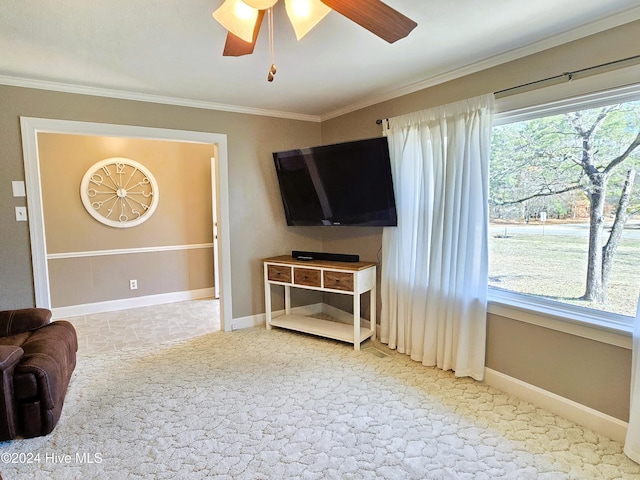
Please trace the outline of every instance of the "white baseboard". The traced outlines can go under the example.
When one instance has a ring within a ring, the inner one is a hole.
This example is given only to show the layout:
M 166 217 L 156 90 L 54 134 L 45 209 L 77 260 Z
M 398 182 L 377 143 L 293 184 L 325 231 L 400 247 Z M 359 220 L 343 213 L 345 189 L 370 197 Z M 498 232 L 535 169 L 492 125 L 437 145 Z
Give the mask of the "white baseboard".
M 522 381 L 518 379 L 485 367 L 484 383 L 528 402 L 538 407 L 544 408 L 562 417 L 624 444 L 628 423 L 566 398 Z
M 133 308 L 157 305 L 176 302 L 205 298 L 214 297 L 214 288 L 201 289 L 186 291 L 137 297 L 100 302 L 52 308 L 53 319 L 57 319 L 85 315 L 108 312 Z

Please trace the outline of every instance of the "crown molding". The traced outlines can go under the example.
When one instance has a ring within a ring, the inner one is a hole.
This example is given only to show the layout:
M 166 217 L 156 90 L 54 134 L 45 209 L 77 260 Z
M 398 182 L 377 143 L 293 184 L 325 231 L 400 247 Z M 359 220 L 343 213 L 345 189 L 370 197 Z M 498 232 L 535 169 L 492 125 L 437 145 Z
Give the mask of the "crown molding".
M 5 85 L 77 94 L 162 104 L 262 116 L 320 123 L 382 102 L 390 100 L 428 88 L 511 61 L 552 48 L 640 19 L 640 5 L 624 11 L 547 38 L 541 41 L 496 55 L 472 64 L 435 74 L 423 80 L 367 97 L 357 102 L 321 115 L 313 115 L 247 107 L 181 98 L 164 96 L 58 82 L 0 75 L 0 85 Z
M 239 106 L 174 97 L 170 97 L 111 89 L 57 82 L 0 75 L 0 84 L 4 85 L 52 91 L 127 100 L 178 106 L 202 109 L 271 117 L 312 122 L 320 122 L 320 116 L 304 114 Z
M 426 79 L 395 89 L 365 98 L 361 101 L 319 116 L 321 121 L 325 121 L 386 101 L 390 100 L 441 84 L 449 81 L 512 61 L 586 37 L 640 19 L 640 5 L 624 11 L 550 37 L 535 43 L 499 54 L 469 65 L 436 74 Z

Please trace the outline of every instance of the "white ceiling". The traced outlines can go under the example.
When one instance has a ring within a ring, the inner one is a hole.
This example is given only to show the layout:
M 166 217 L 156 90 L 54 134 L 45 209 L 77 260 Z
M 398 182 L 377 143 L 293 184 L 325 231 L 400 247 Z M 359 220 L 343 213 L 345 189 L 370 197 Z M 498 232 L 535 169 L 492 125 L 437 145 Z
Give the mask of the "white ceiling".
M 639 0 L 389 0 L 385 2 L 417 22 L 419 26 L 406 38 L 390 45 L 336 12 L 332 12 L 313 30 L 298 43 L 280 1 L 275 8 L 275 57 L 278 71 L 273 84 L 265 81 L 270 62 L 265 21 L 253 55 L 235 58 L 221 55 L 227 32 L 210 16 L 223 0 L 2 0 L 0 6 L 0 83 L 159 102 L 316 120 L 329 118 L 348 111 L 547 48 L 640 18 Z

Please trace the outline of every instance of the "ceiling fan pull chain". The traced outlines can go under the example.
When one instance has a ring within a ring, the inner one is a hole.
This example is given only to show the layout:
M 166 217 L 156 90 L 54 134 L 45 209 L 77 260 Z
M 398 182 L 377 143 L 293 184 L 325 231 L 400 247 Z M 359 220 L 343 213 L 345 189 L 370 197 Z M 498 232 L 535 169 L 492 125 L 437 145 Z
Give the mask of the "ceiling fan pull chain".
M 269 44 L 271 65 L 268 74 L 267 78 L 268 82 L 272 82 L 276 73 L 275 58 L 274 39 L 273 16 L 273 8 L 269 7 L 267 11 L 268 17 Z

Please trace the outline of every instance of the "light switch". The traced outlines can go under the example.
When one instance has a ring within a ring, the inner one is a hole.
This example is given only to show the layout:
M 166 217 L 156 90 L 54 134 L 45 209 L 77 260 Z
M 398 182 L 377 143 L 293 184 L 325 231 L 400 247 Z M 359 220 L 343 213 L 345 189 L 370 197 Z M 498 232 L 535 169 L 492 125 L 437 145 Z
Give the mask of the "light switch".
M 22 206 L 22 207 L 17 206 L 15 209 L 16 221 L 27 221 L 27 211 L 26 207 Z
M 25 189 L 25 185 L 24 181 L 12 181 L 13 196 L 16 197 L 24 197 L 26 196 Z

